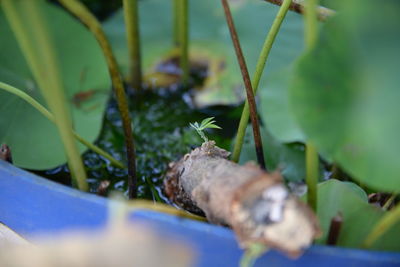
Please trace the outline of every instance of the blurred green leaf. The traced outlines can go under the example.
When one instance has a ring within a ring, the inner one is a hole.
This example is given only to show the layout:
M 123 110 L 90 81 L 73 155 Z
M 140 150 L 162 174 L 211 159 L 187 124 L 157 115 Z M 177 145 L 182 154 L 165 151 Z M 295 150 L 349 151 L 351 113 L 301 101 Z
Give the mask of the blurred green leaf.
M 74 128 L 81 136 L 90 141 L 94 141 L 100 132 L 103 113 L 111 84 L 109 78 L 106 64 L 100 49 L 91 33 L 74 18 L 61 9 L 48 3 L 44 3 L 43 11 L 47 20 L 51 21 L 50 30 L 54 38 L 62 76 L 74 122 Z M 6 143 L 11 147 L 15 164 L 21 167 L 32 169 L 48 169 L 66 162 L 66 158 L 62 144 L 55 126 L 27 103 L 13 95 L 0 90 L 0 143 Z M 25 61 L 13 34 L 2 12 L 0 12 L 0 30 L 1 34 L 0 51 L 0 80 L 23 90 L 43 105 L 45 103 Z M 80 151 L 85 149 L 81 144 Z
M 265 161 L 269 171 L 280 169 L 285 180 L 293 182 L 300 182 L 304 180 L 305 172 L 305 159 L 304 146 L 298 143 L 284 144 L 275 139 L 265 127 L 261 127 L 260 130 L 263 144 Z M 241 164 L 251 161 L 257 162 L 251 126 L 246 128 L 246 133 L 242 150 L 239 162 Z
M 318 216 L 323 233 L 323 235 L 317 242 L 321 244 L 325 244 L 329 229 L 331 219 L 340 211 L 343 216 L 343 221 L 340 232 L 337 245 L 345 247 L 360 247 L 364 239 L 372 228 L 384 214 L 383 210 L 368 203 L 363 190 L 353 183 L 342 182 L 332 179 L 318 185 Z M 400 248 L 400 244 L 398 241 L 400 237 L 400 223 L 397 223 L 394 227 L 385 234 L 374 245 L 371 249 L 378 250 L 383 250 L 398 251 Z
M 191 57 L 208 63 L 208 78 L 205 82 L 203 90 L 198 91 L 194 100 L 198 106 L 217 104 L 229 104 L 236 103 L 244 99 L 243 83 L 237 61 L 223 13 L 220 1 L 210 0 L 190 1 L 190 41 Z M 171 1 L 159 0 L 148 0 L 140 2 L 141 39 L 143 51 L 144 68 L 147 73 L 153 69 L 155 65 L 168 55 L 173 47 L 172 32 Z M 250 73 L 253 72 L 266 35 L 277 13 L 279 7 L 262 1 L 244 1 L 231 7 L 235 22 Z M 272 72 L 276 72 L 288 66 L 303 51 L 303 23 L 300 15 L 289 12 L 281 28 L 271 53 L 264 77 L 259 87 L 264 87 L 266 81 Z M 128 68 L 128 52 L 126 46 L 123 15 L 121 10 L 104 23 L 105 30 L 112 44 L 122 70 L 127 74 Z
M 260 107 L 261 114 L 263 121 L 268 127 L 275 138 L 281 142 L 296 142 L 304 141 L 304 137 L 302 131 L 299 127 L 289 106 L 288 89 L 290 80 L 293 72 L 293 68 L 288 68 L 270 77 L 264 89 L 259 92 L 261 100 Z
M 358 0 L 354 1 L 341 1 L 340 15 L 327 22 L 321 30 L 321 35 L 317 46 L 302 58 L 297 66 L 296 73 L 290 89 L 290 103 L 299 124 L 306 135 L 317 147 L 319 151 L 329 156 L 355 179 L 376 190 L 395 192 L 400 191 L 400 160 L 398 156 L 400 149 L 400 133 L 399 107 L 400 91 L 398 87 L 400 83 L 399 71 L 400 67 L 400 37 L 399 33 L 400 23 L 400 3 L 394 0 L 381 2 L 372 0 Z

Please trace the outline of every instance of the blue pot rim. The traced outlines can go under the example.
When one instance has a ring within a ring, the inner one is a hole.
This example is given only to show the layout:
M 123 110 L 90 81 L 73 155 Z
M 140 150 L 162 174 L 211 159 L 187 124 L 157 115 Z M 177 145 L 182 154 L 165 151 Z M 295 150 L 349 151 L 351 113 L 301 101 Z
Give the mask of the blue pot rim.
M 42 178 L 18 168 L 4 161 L 0 161 L 0 221 L 25 237 L 41 233 L 57 233 L 68 229 L 87 228 L 93 229 L 104 226 L 107 222 L 107 211 L 110 200 L 91 194 L 79 191 Z M 150 225 L 154 225 L 158 232 L 191 244 L 194 248 L 198 256 L 196 266 L 236 266 L 243 252 L 238 246 L 233 233 L 230 229 L 206 223 L 186 219 L 148 210 L 138 210 L 129 215 L 131 220 Z M 289 259 L 279 252 L 272 250 L 256 261 L 256 266 L 272 265 L 287 266 L 327 266 L 340 264 L 346 266 L 400 266 L 400 253 L 372 251 L 328 246 L 315 245 L 310 248 L 297 260 Z

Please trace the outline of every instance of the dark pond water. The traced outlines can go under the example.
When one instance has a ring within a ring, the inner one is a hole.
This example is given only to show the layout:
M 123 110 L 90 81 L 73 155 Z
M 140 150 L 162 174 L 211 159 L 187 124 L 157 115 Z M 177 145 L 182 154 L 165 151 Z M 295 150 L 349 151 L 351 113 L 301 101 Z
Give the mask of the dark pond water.
M 199 145 L 203 142 L 196 132 L 189 126 L 189 122 L 200 121 L 205 118 L 213 116 L 222 130 L 211 130 L 206 133 L 209 138 L 215 140 L 220 147 L 230 149 L 231 141 L 236 129 L 242 107 L 224 106 L 215 106 L 204 109 L 195 109 L 191 102 L 191 93 L 175 85 L 169 88 L 162 89 L 137 91 L 129 94 L 130 105 L 137 158 L 138 196 L 142 198 L 151 199 L 159 201 L 166 201 L 162 193 L 162 178 L 169 162 L 177 160 L 194 147 Z M 127 170 L 114 167 L 105 158 L 89 150 L 82 155 L 86 166 L 91 193 L 96 193 L 101 181 L 109 181 L 110 185 L 107 192 L 116 190 L 127 193 Z M 104 116 L 102 130 L 98 139 L 95 143 L 118 159 L 126 163 L 124 140 L 121 121 L 116 102 L 112 95 Z M 53 169 L 41 172 L 39 174 L 53 180 L 66 184 L 70 184 L 68 165 L 63 165 Z

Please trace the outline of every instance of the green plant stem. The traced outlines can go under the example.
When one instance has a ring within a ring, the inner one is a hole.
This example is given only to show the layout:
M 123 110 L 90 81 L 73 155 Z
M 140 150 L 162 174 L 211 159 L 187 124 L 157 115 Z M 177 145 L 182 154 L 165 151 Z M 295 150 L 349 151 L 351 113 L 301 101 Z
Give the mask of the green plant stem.
M 99 22 L 82 3 L 76 0 L 60 0 L 64 7 L 81 20 L 83 24 L 85 24 L 94 35 L 98 41 L 102 49 L 105 56 L 112 81 L 120 114 L 122 119 L 122 124 L 124 133 L 127 152 L 128 170 L 128 178 L 129 198 L 136 198 L 137 194 L 136 162 L 135 151 L 131 122 L 126 94 L 125 93 L 122 78 L 119 72 L 117 63 L 112 51 L 111 46 L 107 39 L 105 34 Z
M 307 193 L 307 201 L 310 207 L 316 212 L 317 210 L 317 187 L 319 172 L 319 163 L 318 154 L 316 149 L 313 144 L 308 141 L 306 144 L 306 182 L 308 190 Z M 306 51 L 310 50 L 315 46 L 318 36 L 318 25 L 316 8 L 318 5 L 318 0 L 307 0 L 305 8 L 305 37 Z
M 260 54 L 257 62 L 256 69 L 255 73 L 252 80 L 253 91 L 255 95 L 258 89 L 260 80 L 265 67 L 266 62 L 276 37 L 278 33 L 282 23 L 289 9 L 290 4 L 292 0 L 284 0 L 278 12 L 268 33 L 265 40 Z M 246 101 L 242 113 L 238 129 L 234 147 L 231 159 L 235 162 L 239 161 L 241 151 L 243 144 L 246 128 L 248 124 L 249 118 L 249 108 L 248 101 Z
M 382 208 L 382 209 L 386 211 L 388 210 L 395 200 L 398 194 L 397 193 L 393 193 L 390 197 L 385 203 Z
M 188 0 L 179 0 L 179 5 L 177 9 L 179 12 L 179 19 L 178 23 L 179 37 L 180 59 L 180 66 L 182 73 L 182 84 L 186 86 L 188 81 L 189 75 L 189 57 L 188 53 L 189 39 L 189 32 L 188 9 Z
M 173 0 L 172 12 L 173 14 L 173 43 L 175 47 L 179 47 L 180 46 L 179 31 L 180 33 L 179 24 L 179 1 L 181 0 Z
M 269 250 L 269 248 L 263 244 L 257 243 L 252 243 L 246 250 L 241 259 L 240 262 L 239 266 L 242 267 L 252 267 L 258 258 L 262 255 L 267 251 Z
M 21 90 L 14 87 L 10 85 L 0 82 L 0 88 L 19 97 L 28 103 L 32 106 L 42 114 L 49 120 L 55 124 L 54 116 L 47 109 L 34 99 L 26 93 Z M 72 131 L 74 136 L 77 140 L 88 148 L 107 159 L 114 165 L 119 168 L 125 168 L 124 164 L 117 160 L 105 151 L 99 147 L 86 140 L 73 130 Z
M 123 4 L 124 16 L 126 28 L 126 33 L 128 45 L 130 60 L 130 71 L 129 80 L 132 87 L 140 90 L 142 87 L 142 77 L 141 64 L 140 41 L 139 19 L 138 8 L 138 0 L 123 0 Z
M 305 14 L 305 42 L 306 48 L 308 51 L 314 48 L 315 45 L 318 37 L 318 25 L 317 14 L 316 9 L 318 5 L 318 0 L 307 0 L 306 3 L 304 14 Z
M 311 143 L 307 143 L 306 146 L 306 173 L 307 195 L 307 201 L 309 206 L 315 211 L 317 210 L 317 188 L 319 172 L 319 161 L 318 154 L 315 148 Z
M 333 16 L 336 12 L 333 10 L 322 6 L 318 6 L 316 11 L 318 19 L 318 20 L 322 21 L 326 21 L 329 18 Z M 293 0 L 291 5 L 290 6 L 290 10 L 300 14 L 303 14 L 305 10 L 304 4 L 305 0 Z M 284 0 L 264 0 L 265 2 L 269 2 L 276 5 L 282 5 Z
M 386 213 L 378 222 L 374 227 L 365 240 L 364 239 L 363 246 L 364 248 L 368 248 L 370 247 L 385 233 L 396 223 L 400 220 L 400 205 L 397 205 L 396 207 L 387 212 Z
M 258 120 L 256 104 L 253 90 L 245 60 L 240 44 L 239 40 L 233 20 L 227 0 L 221 0 L 226 20 L 230 33 L 241 72 L 246 91 L 247 100 L 249 104 L 249 109 L 250 117 L 252 125 L 255 147 L 257 158 L 259 164 L 262 169 L 266 169 L 263 149 Z
M 54 43 L 50 35 L 48 22 L 44 17 L 41 11 L 41 7 L 42 3 L 38 1 L 17 1 L 7 0 L 2 2 L 5 13 L 23 53 L 32 72 L 50 109 L 54 115 L 54 119 L 66 152 L 73 181 L 80 190 L 87 191 L 88 187 L 84 166 L 72 132 L 72 123 L 66 103 L 59 67 L 54 49 Z

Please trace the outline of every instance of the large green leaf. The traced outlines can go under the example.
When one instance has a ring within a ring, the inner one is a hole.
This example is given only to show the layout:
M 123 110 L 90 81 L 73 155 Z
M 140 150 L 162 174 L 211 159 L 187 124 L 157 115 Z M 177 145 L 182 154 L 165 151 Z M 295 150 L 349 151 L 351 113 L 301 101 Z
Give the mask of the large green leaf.
M 275 139 L 265 127 L 261 127 L 260 131 L 262 139 L 265 159 L 267 168 L 269 171 L 280 170 L 286 181 L 299 182 L 303 181 L 305 173 L 305 163 L 304 146 L 298 143 L 284 144 Z M 256 162 L 256 156 L 251 125 L 247 128 L 239 163 L 243 164 L 249 161 L 253 161 Z
M 288 68 L 274 75 L 268 79 L 266 87 L 260 91 L 261 102 L 260 109 L 263 120 L 270 130 L 272 135 L 281 142 L 289 142 L 302 141 L 304 140 L 304 136 L 295 119 L 293 113 L 290 109 L 288 98 L 288 89 L 292 73 L 292 68 Z
M 44 18 L 50 21 L 50 29 L 56 45 L 56 50 L 63 80 L 76 131 L 87 140 L 94 141 L 101 128 L 102 114 L 104 110 L 110 85 L 106 64 L 100 49 L 91 33 L 74 18 L 61 9 L 39 0 L 37 4 L 43 4 Z M 51 168 L 66 162 L 63 146 L 59 137 L 56 127 L 28 104 L 15 96 L 0 90 L 0 143 L 6 143 L 11 147 L 15 164 L 22 167 L 32 169 L 42 169 Z M 0 81 L 7 83 L 23 90 L 45 106 L 45 102 L 36 84 L 3 13 L 0 12 L 0 31 L 1 35 L 0 48 Z M 80 146 L 80 151 L 84 150 L 84 146 Z
M 368 234 L 372 228 L 385 213 L 379 208 L 369 204 L 365 195 L 361 188 L 353 184 L 332 179 L 318 185 L 318 216 L 323 231 L 323 235 L 317 242 L 325 245 L 329 229 L 331 219 L 340 212 L 343 217 L 343 221 L 337 245 L 347 247 L 360 247 Z M 398 223 L 375 243 L 371 249 L 378 250 L 387 250 L 398 251 L 400 248 L 400 244 L 398 241 L 400 237 L 400 223 Z
M 192 58 L 202 58 L 209 62 L 209 76 L 205 83 L 204 90 L 199 91 L 194 100 L 198 106 L 214 104 L 225 104 L 236 103 L 243 99 L 244 93 L 242 85 L 243 83 L 237 61 L 223 13 L 220 1 L 212 0 L 191 0 L 190 5 L 190 45 Z M 139 1 L 140 9 L 140 21 L 144 66 L 148 73 L 172 48 L 172 1 L 160 0 Z M 279 7 L 265 2 L 254 0 L 245 0 L 233 6 L 233 15 L 244 53 L 250 72 L 253 73 L 264 40 Z M 270 73 L 277 72 L 289 65 L 301 52 L 303 48 L 303 25 L 301 16 L 290 12 L 287 16 L 278 35 L 267 64 L 265 76 L 259 87 L 264 87 L 265 81 L 269 77 Z M 128 52 L 126 46 L 124 27 L 123 13 L 119 12 L 104 24 L 106 33 L 109 37 L 117 56 L 119 64 L 126 74 L 128 69 Z
M 297 72 L 290 91 L 290 102 L 300 125 L 309 139 L 314 142 L 319 150 L 337 162 L 356 179 L 377 190 L 400 191 L 400 160 L 398 156 L 400 149 L 400 139 L 397 135 L 400 131 L 399 109 L 400 89 L 399 91 L 400 77 L 399 73 L 400 65 L 400 37 L 399 33 L 400 23 L 400 3 L 395 0 L 382 2 L 371 0 L 358 0 L 354 1 L 342 1 L 340 14 L 327 23 L 322 29 L 319 41 L 314 49 L 302 58 L 297 66 Z

